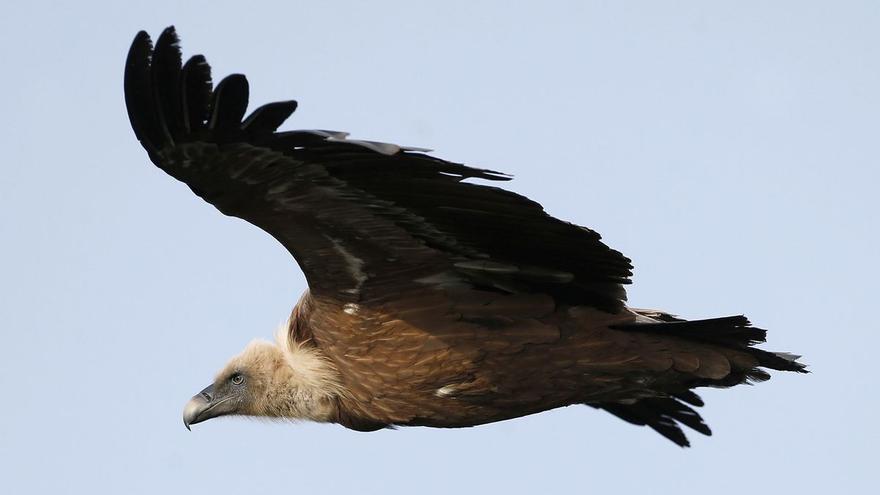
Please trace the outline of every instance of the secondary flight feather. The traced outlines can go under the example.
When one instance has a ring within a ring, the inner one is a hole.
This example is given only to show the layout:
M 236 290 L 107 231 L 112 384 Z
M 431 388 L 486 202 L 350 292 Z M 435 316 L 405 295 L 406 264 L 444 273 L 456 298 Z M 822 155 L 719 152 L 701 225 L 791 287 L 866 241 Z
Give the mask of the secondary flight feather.
M 309 286 L 274 342 L 254 341 L 220 371 L 213 384 L 192 398 L 183 411 L 186 426 L 228 414 L 334 422 L 363 432 L 396 425 L 463 427 L 504 420 L 572 404 L 587 404 L 639 425 L 647 425 L 679 445 L 688 445 L 680 424 L 708 435 L 711 431 L 692 407 L 703 403 L 691 389 L 704 386 L 725 387 L 769 378 L 767 369 L 804 372 L 796 356 L 756 349 L 766 334 L 741 316 L 687 322 L 664 312 L 633 309 L 623 304 L 632 266 L 629 259 L 604 244 L 596 232 L 549 216 L 537 202 L 500 188 L 463 180 L 507 181 L 508 175 L 434 158 L 421 149 L 347 138 L 347 133 L 323 130 L 277 131 L 278 127 L 297 109 L 295 100 L 265 104 L 247 115 L 249 82 L 237 73 L 213 85 L 209 65 L 200 54 L 183 63 L 175 29 L 167 27 L 154 46 L 146 32 L 139 32 L 130 48 L 125 71 L 125 99 L 132 127 L 153 163 L 225 214 L 241 218 L 271 234 L 290 252 L 304 272 Z

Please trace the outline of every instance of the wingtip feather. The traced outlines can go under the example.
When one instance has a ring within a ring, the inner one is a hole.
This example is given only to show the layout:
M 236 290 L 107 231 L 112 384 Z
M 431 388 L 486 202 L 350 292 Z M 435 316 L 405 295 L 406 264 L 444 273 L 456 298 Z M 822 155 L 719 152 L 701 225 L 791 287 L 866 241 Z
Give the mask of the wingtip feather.
M 203 55 L 193 55 L 183 67 L 180 80 L 181 90 L 181 104 L 183 115 L 183 122 L 187 132 L 195 132 L 204 128 L 211 114 L 211 98 L 213 90 L 213 84 L 211 76 L 211 68 Z
M 297 101 L 293 100 L 287 100 L 265 104 L 255 110 L 246 118 L 242 124 L 242 129 L 253 135 L 270 134 L 276 131 L 279 126 L 294 113 L 298 105 Z
M 182 62 L 182 56 L 179 44 L 179 39 L 173 26 L 169 26 L 160 34 L 153 51 L 151 67 L 152 84 L 154 103 L 158 118 L 158 123 L 166 143 L 173 143 L 182 132 L 183 126 L 183 116 L 181 110 L 181 100 L 179 84 Z
M 209 126 L 211 130 L 225 131 L 240 129 L 243 118 L 247 108 L 249 95 L 249 82 L 244 74 L 231 74 L 220 81 L 215 89 Z
M 153 47 L 152 41 L 148 33 L 142 30 L 137 33 L 129 49 L 126 60 L 124 78 L 124 91 L 126 106 L 131 124 L 137 138 L 149 153 L 154 153 L 161 138 L 155 112 L 152 103 L 151 62 Z

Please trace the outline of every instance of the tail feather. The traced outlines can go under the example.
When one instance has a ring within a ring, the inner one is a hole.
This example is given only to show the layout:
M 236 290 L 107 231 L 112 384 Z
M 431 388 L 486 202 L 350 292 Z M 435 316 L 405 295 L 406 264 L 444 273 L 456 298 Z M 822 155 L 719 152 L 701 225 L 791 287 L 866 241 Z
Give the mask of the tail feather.
M 749 346 L 766 341 L 766 330 L 752 326 L 748 319 L 742 315 L 699 320 L 690 320 L 662 321 L 655 323 L 635 323 L 618 326 L 614 328 L 674 335 L 688 339 L 724 346 Z
M 759 366 L 775 370 L 806 373 L 806 366 L 796 360 L 802 356 L 781 352 L 771 352 L 753 347 L 766 341 L 766 330 L 752 326 L 749 320 L 744 315 L 690 321 L 686 320 L 660 321 L 656 323 L 631 323 L 613 326 L 616 329 L 673 336 L 716 346 L 727 349 L 745 352 L 757 360 Z M 764 371 L 756 370 L 751 378 L 758 382 L 769 377 Z
M 801 356 L 783 352 L 772 352 L 753 347 L 766 340 L 766 330 L 752 327 L 748 319 L 743 315 L 700 320 L 688 321 L 660 312 L 651 312 L 639 310 L 638 313 L 656 321 L 647 323 L 641 322 L 617 325 L 613 329 L 669 336 L 707 345 L 710 349 L 727 357 L 731 370 L 726 376 L 709 378 L 683 373 L 678 384 L 669 386 L 668 390 L 659 389 L 651 391 L 658 396 L 634 400 L 591 404 L 633 424 L 648 426 L 680 446 L 690 446 L 680 424 L 707 435 L 711 432 L 698 413 L 686 404 L 697 407 L 704 405 L 702 399 L 689 389 L 702 386 L 721 387 L 731 387 L 739 384 L 760 382 L 769 379 L 771 375 L 764 369 L 807 373 L 806 365 L 798 361 Z
M 783 371 L 791 371 L 803 373 L 807 373 L 806 365 L 797 361 L 802 356 L 785 352 L 772 352 L 754 348 L 749 350 L 754 356 L 758 358 L 760 365 L 767 368 Z

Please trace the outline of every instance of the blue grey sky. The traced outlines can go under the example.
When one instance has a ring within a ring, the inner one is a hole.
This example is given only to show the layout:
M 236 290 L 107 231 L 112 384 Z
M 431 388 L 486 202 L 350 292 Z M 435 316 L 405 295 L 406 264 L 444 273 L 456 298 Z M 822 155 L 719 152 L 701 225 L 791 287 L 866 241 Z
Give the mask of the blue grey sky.
M 880 342 L 876 313 L 880 109 L 880 3 L 872 1 L 482 2 L 246 2 L 242 1 L 52 2 L 7 2 L 0 20 L 2 181 L 0 185 L 0 329 L 4 341 L 0 363 L 0 493 L 357 493 L 361 494 L 710 492 L 714 494 L 868 492 L 876 483 L 877 408 L 876 355 Z M 692 435 L 693 449 L 680 449 L 656 434 L 586 407 L 572 407 L 497 424 L 461 430 L 405 429 L 364 434 L 334 426 L 221 419 L 185 431 L 180 418 L 184 402 L 253 337 L 269 337 L 306 287 L 301 272 L 279 244 L 254 226 L 222 215 L 151 164 L 130 130 L 121 93 L 124 57 L 135 32 L 145 28 L 154 36 L 169 24 L 177 25 L 185 54 L 206 53 L 217 77 L 240 71 L 251 79 L 252 105 L 295 97 L 301 106 L 285 128 L 330 128 L 365 138 L 433 148 L 436 156 L 515 174 L 509 187 L 541 202 L 556 216 L 593 228 L 636 263 L 630 302 L 695 318 L 744 313 L 769 332 L 768 349 L 801 353 L 814 372 L 804 377 L 781 373 L 760 386 L 706 391 L 703 413 L 716 435 Z

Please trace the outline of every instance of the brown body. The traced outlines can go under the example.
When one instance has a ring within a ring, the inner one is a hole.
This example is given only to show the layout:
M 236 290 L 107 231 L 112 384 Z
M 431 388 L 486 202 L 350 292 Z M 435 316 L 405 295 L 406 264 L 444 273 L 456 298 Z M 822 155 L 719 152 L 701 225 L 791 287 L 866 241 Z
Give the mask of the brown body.
M 632 267 L 629 258 L 604 244 L 596 232 L 549 216 L 537 202 L 494 186 L 466 180 L 506 181 L 507 175 L 438 159 L 415 149 L 384 143 L 348 140 L 345 133 L 320 130 L 278 132 L 277 128 L 298 106 L 294 101 L 268 103 L 246 117 L 249 84 L 242 74 L 226 77 L 214 88 L 208 64 L 198 55 L 183 64 L 176 34 L 170 27 L 158 39 L 155 50 L 147 33 L 137 34 L 126 62 L 125 97 L 132 128 L 153 162 L 222 212 L 245 220 L 267 231 L 291 253 L 304 272 L 310 286 L 276 344 L 255 341 L 225 366 L 213 384 L 189 401 L 183 414 L 186 426 L 225 414 L 336 422 L 361 431 L 396 425 L 463 427 L 498 421 L 572 404 L 588 404 L 636 424 L 649 426 L 680 445 L 688 445 L 679 423 L 708 435 L 709 429 L 692 407 L 703 403 L 690 389 L 702 386 L 726 387 L 769 378 L 765 369 L 805 371 L 795 356 L 756 349 L 766 334 L 740 316 L 686 322 L 663 312 L 630 309 L 624 304 Z
M 393 424 L 450 427 L 470 426 L 508 419 L 568 405 L 632 400 L 657 396 L 657 390 L 686 390 L 690 384 L 705 380 L 722 380 L 734 371 L 754 369 L 758 361 L 746 353 L 669 336 L 612 329 L 614 325 L 634 324 L 639 316 L 634 310 L 612 315 L 589 307 L 557 307 L 549 297 L 488 294 L 483 300 L 461 300 L 441 291 L 424 291 L 385 307 L 374 308 L 305 296 L 294 311 L 290 331 L 295 340 L 314 343 L 335 365 L 346 393 L 338 399 L 338 422 L 348 427 L 365 431 Z

